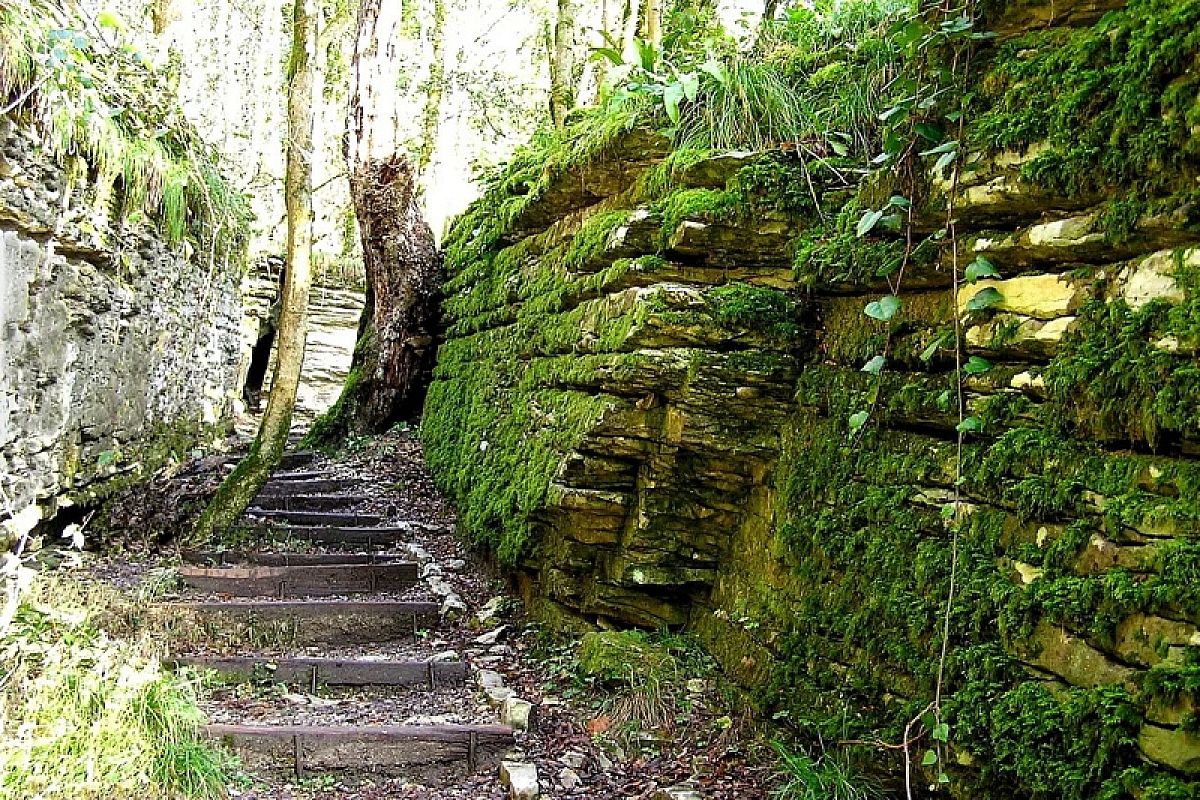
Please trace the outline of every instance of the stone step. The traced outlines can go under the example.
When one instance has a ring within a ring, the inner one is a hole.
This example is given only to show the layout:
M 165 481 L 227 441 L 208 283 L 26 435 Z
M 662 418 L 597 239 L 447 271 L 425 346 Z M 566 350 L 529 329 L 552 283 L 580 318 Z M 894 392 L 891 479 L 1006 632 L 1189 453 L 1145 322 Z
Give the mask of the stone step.
M 193 655 L 174 658 L 174 664 L 216 671 L 224 677 L 244 681 L 265 680 L 308 687 L 315 692 L 317 685 L 356 686 L 395 686 L 434 689 L 444 686 L 464 684 L 470 670 L 465 661 L 388 660 L 306 657 L 268 658 L 260 656 L 229 656 Z
M 272 473 L 268 481 L 267 485 L 277 482 L 290 482 L 310 480 L 335 479 L 337 474 L 331 470 L 300 470 L 298 471 L 279 471 Z
M 292 494 L 260 495 L 254 500 L 255 508 L 270 510 L 309 511 L 343 511 L 374 499 L 366 495 L 320 494 Z
M 338 727 L 283 725 L 245 725 L 213 724 L 205 727 L 205 733 L 236 752 L 251 770 L 285 771 L 300 776 L 310 772 L 378 773 L 411 777 L 470 773 L 495 766 L 503 752 L 514 744 L 513 729 L 498 725 L 462 725 L 350 726 Z
M 375 527 L 383 524 L 385 518 L 376 514 L 361 514 L 345 512 L 295 511 L 250 507 L 245 514 L 264 520 L 275 520 L 294 525 L 312 525 L 319 526 L 326 525 L 346 527 Z
M 224 601 L 184 601 L 161 604 L 154 609 L 155 616 L 165 619 L 176 643 L 181 646 L 192 644 L 218 648 L 224 645 L 240 647 L 257 646 L 288 647 L 318 645 L 342 646 L 396 641 L 417 636 L 421 630 L 435 627 L 439 621 L 439 604 L 427 601 L 228 600 Z
M 184 563 L 200 566 L 224 566 L 250 564 L 268 566 L 354 565 L 361 564 L 387 564 L 404 562 L 409 556 L 395 553 L 303 553 L 243 551 L 237 550 L 211 551 L 185 550 L 179 554 Z
M 212 567 L 185 565 L 179 569 L 179 576 L 185 585 L 202 591 L 249 597 L 262 596 L 295 597 L 383 592 L 402 592 L 417 584 L 419 566 L 411 561 L 387 564 L 301 564 Z
M 276 469 L 289 470 L 293 470 L 310 465 L 316 460 L 318 454 L 313 451 L 295 451 L 284 453 Z
M 353 478 L 303 478 L 293 479 L 272 477 L 259 492 L 258 498 L 302 494 L 316 494 L 340 492 L 359 486 L 363 482 Z
M 337 545 L 378 546 L 389 546 L 404 543 L 413 538 L 414 534 L 440 530 L 440 526 L 432 526 L 421 523 L 400 523 L 388 526 L 296 525 L 287 525 L 262 528 L 262 534 L 284 539 L 302 540 L 318 544 Z

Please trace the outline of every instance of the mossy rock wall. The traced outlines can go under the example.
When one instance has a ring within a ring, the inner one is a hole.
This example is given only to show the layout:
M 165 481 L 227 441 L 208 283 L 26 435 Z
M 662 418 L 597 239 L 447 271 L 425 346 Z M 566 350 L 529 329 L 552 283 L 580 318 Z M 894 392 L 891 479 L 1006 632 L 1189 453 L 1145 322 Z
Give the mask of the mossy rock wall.
M 449 333 L 422 424 L 432 468 L 460 504 L 463 530 L 516 567 L 533 607 L 564 624 L 688 625 L 781 723 L 814 742 L 901 742 L 905 725 L 934 699 L 952 562 L 957 564 L 942 701 L 950 736 L 947 793 L 973 798 L 1190 798 L 1198 796 L 1200 651 L 1200 169 L 1196 4 L 1151 0 L 1129 4 L 1013 2 L 991 14 L 1000 36 L 977 62 L 979 98 L 968 133 L 973 154 L 957 199 L 960 266 L 982 253 L 999 268 L 1003 279 L 954 291 L 949 247 L 915 253 L 901 294 L 903 311 L 887 324 L 863 315 L 904 245 L 889 233 L 856 238 L 853 227 L 876 193 L 814 181 L 817 209 L 749 189 L 803 179 L 788 155 L 716 157 L 670 172 L 628 152 L 592 163 L 590 193 L 576 175 L 555 184 L 553 209 L 540 209 L 541 195 L 489 198 L 461 220 L 450 241 Z M 968 352 L 995 365 L 966 381 L 966 411 L 983 422 L 967 439 L 957 481 L 953 345 L 925 350 L 951 332 L 958 317 Z M 857 745 L 854 756 L 876 771 L 896 776 L 904 766 L 897 749 Z M 955 537 L 941 515 L 957 484 L 968 512 Z M 935 185 L 919 222 L 936 228 L 948 187 Z M 966 309 L 972 294 L 990 284 L 1004 300 L 983 312 Z M 888 366 L 878 378 L 861 370 L 890 337 Z M 861 436 L 850 435 L 848 418 L 867 406 L 873 413 Z M 1140 81 L 1138 103 L 1121 78 Z

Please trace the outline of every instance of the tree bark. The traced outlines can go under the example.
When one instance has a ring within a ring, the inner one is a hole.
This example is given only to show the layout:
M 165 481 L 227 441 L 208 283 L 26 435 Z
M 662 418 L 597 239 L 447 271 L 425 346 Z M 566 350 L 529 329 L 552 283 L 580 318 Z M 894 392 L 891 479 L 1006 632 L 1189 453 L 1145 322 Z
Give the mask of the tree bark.
M 552 118 L 555 126 L 561 128 L 573 105 L 576 94 L 574 60 L 574 38 L 576 9 L 574 0 L 557 0 L 556 14 L 549 43 L 550 49 L 549 67 L 551 87 L 550 105 Z
M 661 50 L 662 42 L 662 9 L 661 0 L 645 0 L 643 27 L 643 38 L 654 47 L 656 53 Z
M 432 233 L 420 213 L 413 164 L 400 150 L 398 109 L 395 100 L 399 65 L 392 48 L 400 22 L 400 4 L 382 0 L 362 0 L 353 63 L 346 152 L 353 201 L 361 235 L 368 290 L 350 375 L 337 404 L 315 424 L 306 440 L 315 444 L 336 441 L 348 433 L 378 433 L 399 422 L 418 418 L 431 377 L 438 334 L 442 266 Z
M 433 0 L 433 24 L 430 31 L 431 51 L 431 59 L 429 76 L 425 86 L 425 99 L 422 121 L 422 139 L 418 144 L 416 156 L 416 176 L 419 178 L 431 164 L 437 145 L 437 141 L 440 129 L 442 102 L 445 89 L 445 57 L 444 48 L 445 42 L 446 10 L 444 0 Z
M 309 295 L 311 287 L 312 203 L 312 170 L 314 94 L 313 66 L 317 34 L 313 0 L 293 0 L 293 38 L 288 71 L 288 137 L 285 185 L 287 220 L 287 263 L 276 343 L 276 362 L 268 402 L 255 440 L 246 456 L 221 486 L 202 515 L 193 534 L 195 540 L 206 541 L 233 525 L 246 509 L 280 460 L 286 447 L 301 374 L 307 332 Z

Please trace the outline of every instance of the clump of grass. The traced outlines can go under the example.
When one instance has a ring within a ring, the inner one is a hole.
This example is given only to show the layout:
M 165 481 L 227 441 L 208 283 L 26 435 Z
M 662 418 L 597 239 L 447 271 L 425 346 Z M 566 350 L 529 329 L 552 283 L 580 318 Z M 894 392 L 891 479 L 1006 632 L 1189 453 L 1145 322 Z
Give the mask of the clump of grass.
M 61 581 L 37 579 L 22 599 L 14 620 L 0 635 L 0 798 L 139 800 L 213 800 L 223 797 L 231 766 L 229 757 L 212 748 L 201 736 L 202 714 L 195 703 L 195 682 L 164 671 L 158 658 L 160 645 L 145 631 L 139 638 L 115 639 L 109 630 L 133 632 L 131 609 L 104 592 Z
M 826 753 L 814 758 L 802 750 L 792 750 L 780 742 L 773 742 L 780 759 L 779 777 L 781 782 L 772 794 L 773 800 L 871 800 L 884 797 L 879 788 L 853 770 L 849 763 Z
M 582 637 L 577 654 L 577 670 L 580 678 L 604 690 L 607 696 L 603 707 L 616 734 L 628 743 L 645 731 L 670 738 L 676 731 L 679 720 L 686 717 L 688 706 L 686 683 L 689 679 L 711 675 L 714 670 L 712 663 L 692 641 L 680 635 L 627 630 L 588 633 Z

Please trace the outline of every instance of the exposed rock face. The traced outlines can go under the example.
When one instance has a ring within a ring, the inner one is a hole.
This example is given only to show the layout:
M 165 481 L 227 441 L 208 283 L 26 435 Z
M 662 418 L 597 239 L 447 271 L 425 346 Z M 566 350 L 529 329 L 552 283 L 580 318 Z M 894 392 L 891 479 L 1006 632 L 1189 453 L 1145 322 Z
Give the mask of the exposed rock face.
M 883 278 L 903 244 L 892 234 L 853 235 L 873 190 L 815 185 L 822 216 L 746 189 L 751 170 L 772 170 L 784 185 L 794 165 L 782 156 L 718 157 L 673 174 L 669 191 L 652 163 L 663 154 L 642 135 L 612 148 L 622 157 L 601 180 L 604 160 L 526 195 L 491 196 L 460 221 L 449 241 L 448 332 L 422 424 L 432 468 L 460 504 L 462 527 L 515 566 L 532 607 L 564 624 L 689 625 L 733 676 L 828 740 L 891 741 L 933 696 L 952 561 L 957 565 L 944 699 L 956 793 L 974 798 L 1135 796 L 1147 786 L 1188 797 L 1198 769 L 1193 681 L 1200 650 L 1200 600 L 1194 579 L 1200 520 L 1200 381 L 1200 226 L 1195 189 L 1200 163 L 1193 136 L 1170 151 L 1172 167 L 1144 186 L 1095 189 L 1092 173 L 1074 174 L 1054 142 L 972 157 L 958 194 L 959 273 L 978 254 L 996 265 L 1000 279 L 954 286 L 951 250 L 933 246 L 908 265 L 896 318 L 882 323 L 863 312 L 889 290 Z M 1089 28 L 1110 3 L 1077 3 L 1052 14 L 1018 3 L 998 27 L 1010 37 L 1030 19 L 1073 27 L 1033 33 L 1012 47 L 1020 63 L 1061 53 L 1079 37 L 1120 38 L 1146 29 L 1140 15 L 1181 9 L 1174 31 L 1193 31 L 1190 4 L 1137 4 Z M 967 436 L 958 480 L 954 319 L 961 321 L 964 352 L 988 365 L 965 377 L 965 410 L 982 428 Z M 1195 45 L 1161 78 L 1178 108 L 1197 108 L 1195 85 L 1182 76 Z M 963 501 L 956 539 L 941 515 L 958 490 Z M 887 347 L 886 367 L 878 377 L 862 369 Z M 847 421 L 864 409 L 871 411 L 861 435 Z M 934 186 L 930 209 L 944 208 L 946 186 Z M 932 231 L 945 221 L 929 209 L 920 224 Z M 984 289 L 997 294 L 985 308 L 971 302 Z M 891 753 L 871 751 L 872 765 L 888 764 Z
M 6 499 L 0 513 L 41 503 L 47 516 L 54 512 L 58 497 L 84 495 L 109 477 L 137 472 L 172 450 L 184 455 L 200 430 L 226 420 L 239 390 L 243 356 L 237 265 L 209 264 L 202 254 L 168 248 L 150 227 L 115 225 L 106 209 L 97 211 L 89 184 L 69 181 L 66 172 L 47 159 L 32 133 L 0 118 L 0 355 L 0 486 Z

